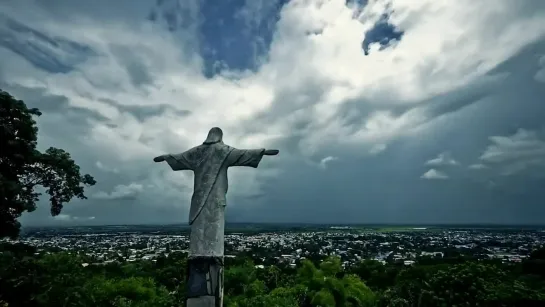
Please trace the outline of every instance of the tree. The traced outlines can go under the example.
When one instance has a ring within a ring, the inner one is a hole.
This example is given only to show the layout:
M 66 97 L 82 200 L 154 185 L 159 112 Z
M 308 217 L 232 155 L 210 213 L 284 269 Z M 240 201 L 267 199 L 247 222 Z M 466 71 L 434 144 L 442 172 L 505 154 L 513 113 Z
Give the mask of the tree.
M 324 307 L 329 306 L 353 307 L 360 306 L 374 306 L 375 302 L 375 294 L 355 275 L 346 275 L 341 278 L 336 277 L 343 269 L 339 257 L 329 257 L 320 264 L 319 269 L 314 266 L 314 264 L 307 260 L 303 261 L 301 266 L 298 271 L 297 278 L 299 283 L 306 287 L 310 306 L 320 306 Z
M 544 297 L 540 289 L 532 289 L 529 284 L 523 281 L 516 280 L 509 265 L 499 264 L 491 264 L 471 261 L 464 263 L 452 265 L 416 266 L 400 273 L 393 288 L 384 292 L 381 306 L 418 306 L 422 307 L 429 306 L 542 306 Z
M 162 307 L 166 307 L 175 305 L 173 298 L 164 287 L 158 286 L 152 278 L 132 277 L 118 279 L 107 279 L 101 276 L 97 276 L 86 282 L 78 298 L 73 301 L 80 306 L 107 306 Z
M 360 277 L 365 283 L 369 287 L 374 290 L 383 290 L 394 285 L 396 277 L 401 269 L 398 265 L 384 265 L 379 261 L 367 259 L 360 262 L 356 264 L 350 268 L 350 272 Z
M 545 246 L 543 246 L 538 249 L 534 250 L 530 255 L 530 259 L 535 260 L 545 260 Z
M 535 250 L 530 254 L 529 258 L 524 261 L 521 268 L 524 273 L 530 275 L 537 277 L 541 277 L 541 278 L 545 277 L 545 246 Z M 527 276 L 527 278 L 532 278 L 531 276 Z M 539 282 L 542 283 L 544 282 Z
M 64 204 L 68 202 L 75 197 L 85 199 L 84 186 L 91 186 L 96 183 L 93 177 L 87 174 L 81 176 L 80 168 L 71 157 L 69 153 L 61 149 L 51 147 L 43 153 L 36 149 L 38 128 L 33 117 L 42 115 L 37 108 L 28 108 L 24 102 L 16 99 L 7 92 L 0 90 L 0 237 L 10 237 L 14 238 L 19 235 L 20 225 L 17 220 L 24 211 L 31 212 L 36 209 L 36 203 L 41 195 L 37 188 L 42 187 L 49 196 L 52 217 L 60 214 Z

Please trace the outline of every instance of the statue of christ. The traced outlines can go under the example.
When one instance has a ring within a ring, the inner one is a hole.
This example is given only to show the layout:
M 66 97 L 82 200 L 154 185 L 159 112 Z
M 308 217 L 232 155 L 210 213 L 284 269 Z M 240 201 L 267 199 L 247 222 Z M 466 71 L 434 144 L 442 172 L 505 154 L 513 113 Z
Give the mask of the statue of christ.
M 224 238 L 226 195 L 228 189 L 227 168 L 235 166 L 246 166 L 257 168 L 264 155 L 277 155 L 279 150 L 253 149 L 236 149 L 223 143 L 223 131 L 219 128 L 215 127 L 210 130 L 204 143 L 180 154 L 166 154 L 154 158 L 155 163 L 166 161 L 173 171 L 190 170 L 194 171 L 194 190 L 191 201 L 189 217 L 190 231 L 190 242 L 188 264 L 188 296 L 187 306 L 222 306 L 223 297 L 223 272 Z

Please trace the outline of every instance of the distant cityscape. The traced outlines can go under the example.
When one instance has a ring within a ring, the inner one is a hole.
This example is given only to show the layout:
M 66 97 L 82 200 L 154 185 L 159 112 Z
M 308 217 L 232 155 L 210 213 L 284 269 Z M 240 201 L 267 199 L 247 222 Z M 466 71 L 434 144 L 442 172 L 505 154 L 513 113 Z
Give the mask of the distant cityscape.
M 442 258 L 448 256 L 459 255 L 485 259 L 498 259 L 504 262 L 520 262 L 534 250 L 545 244 L 545 228 L 525 226 L 516 227 L 468 226 L 453 227 L 441 226 L 426 227 L 396 226 L 280 225 L 239 224 L 228 228 L 225 240 L 225 253 L 227 258 L 234 258 L 241 255 L 250 256 L 258 267 L 281 264 L 295 266 L 303 259 L 321 259 L 332 255 L 340 257 L 344 265 L 348 266 L 365 259 L 373 259 L 383 263 L 394 262 L 412 265 L 418 257 Z M 189 228 L 185 225 L 145 225 L 143 226 L 105 226 L 52 228 L 25 228 L 20 238 L 11 243 L 22 243 L 38 247 L 38 253 L 48 253 L 56 251 L 63 251 L 86 254 L 91 261 L 82 265 L 96 265 L 119 261 L 155 260 L 159 257 L 167 257 L 172 253 L 186 253 L 189 245 Z

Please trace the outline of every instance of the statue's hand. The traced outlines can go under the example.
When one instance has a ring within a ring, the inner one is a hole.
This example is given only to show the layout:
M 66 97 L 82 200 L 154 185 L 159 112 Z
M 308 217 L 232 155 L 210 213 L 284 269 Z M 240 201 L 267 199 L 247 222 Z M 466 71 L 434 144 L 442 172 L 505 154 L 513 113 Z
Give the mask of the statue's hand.
M 161 156 L 156 157 L 152 160 L 155 162 L 161 162 L 165 161 L 165 155 L 161 155 Z
M 268 149 L 270 150 L 265 150 L 264 153 L 264 155 L 268 155 L 270 156 L 277 155 L 279 152 L 279 150 L 273 149 Z

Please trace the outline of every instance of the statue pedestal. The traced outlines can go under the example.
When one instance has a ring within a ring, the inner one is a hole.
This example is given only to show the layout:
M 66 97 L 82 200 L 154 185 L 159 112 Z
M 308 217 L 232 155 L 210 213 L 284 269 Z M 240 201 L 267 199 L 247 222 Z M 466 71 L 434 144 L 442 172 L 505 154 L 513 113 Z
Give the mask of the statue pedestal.
M 223 257 L 190 257 L 188 259 L 187 299 L 186 307 L 223 307 L 223 268 L 224 266 Z

